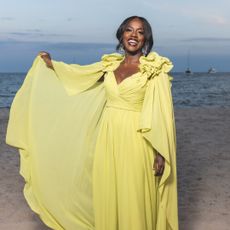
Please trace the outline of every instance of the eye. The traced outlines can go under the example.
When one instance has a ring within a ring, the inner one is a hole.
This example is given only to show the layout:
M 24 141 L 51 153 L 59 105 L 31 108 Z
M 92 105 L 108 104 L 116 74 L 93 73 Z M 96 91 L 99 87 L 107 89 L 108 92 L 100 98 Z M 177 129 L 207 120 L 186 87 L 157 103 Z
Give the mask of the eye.
M 128 32 L 132 31 L 132 29 L 130 28 L 126 28 L 125 31 Z
M 139 34 L 144 35 L 144 31 L 139 31 Z

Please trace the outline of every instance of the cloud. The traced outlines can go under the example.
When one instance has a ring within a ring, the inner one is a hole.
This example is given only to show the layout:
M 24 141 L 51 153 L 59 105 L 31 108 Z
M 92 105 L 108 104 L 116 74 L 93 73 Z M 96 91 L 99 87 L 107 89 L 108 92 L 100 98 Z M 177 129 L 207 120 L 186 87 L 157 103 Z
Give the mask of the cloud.
M 183 42 L 230 42 L 230 38 L 224 38 L 208 37 L 199 37 L 195 38 L 192 38 L 180 40 Z
M 25 36 L 30 35 L 31 35 L 31 33 L 25 32 L 12 32 L 7 34 L 12 35 L 23 36 L 27 35 Z
M 230 24 L 229 20 L 225 17 L 220 15 L 210 15 L 205 18 L 204 19 L 208 24 L 212 25 L 216 25 L 221 26 L 230 25 Z
M 69 50 L 83 48 L 93 49 L 98 48 L 114 48 L 115 46 L 114 44 L 106 43 L 86 43 L 78 42 L 80 43 L 74 42 L 61 42 L 59 43 L 49 43 L 50 48 L 53 48 L 62 50 Z
M 201 24 L 202 23 L 208 24 L 212 26 L 214 25 L 221 26 L 228 25 L 230 24 L 229 19 L 227 16 L 222 15 L 218 12 L 214 12 L 214 10 L 210 8 L 209 10 L 205 12 L 203 9 L 189 8 L 190 7 L 184 8 L 186 7 L 182 7 L 178 9 L 178 13 L 179 13 L 184 16 L 188 17 L 188 16 L 194 20 L 198 20 Z
M 12 17 L 11 17 L 0 17 L 0 20 L 5 21 L 11 21 L 16 19 Z
M 198 4 L 190 3 L 190 4 L 186 2 L 179 5 L 177 4 L 173 4 L 170 2 L 160 2 L 157 4 L 153 4 L 152 0 L 143 0 L 142 3 L 143 4 L 147 7 L 155 12 L 158 16 L 162 17 L 162 15 L 174 16 L 177 21 L 180 18 L 191 19 L 194 21 L 198 21 L 199 23 L 203 23 L 208 24 L 212 26 L 214 25 L 221 26 L 230 25 L 230 21 L 229 14 L 225 12 L 225 8 L 228 8 L 229 4 L 229 1 L 226 6 L 227 7 L 218 7 L 214 4 L 207 7 L 202 3 Z
M 73 36 L 75 35 L 67 34 L 49 33 L 41 33 L 41 31 L 39 30 L 26 30 L 28 31 L 32 31 L 30 32 L 13 32 L 6 34 L 9 35 L 24 36 L 29 36 L 34 37 L 32 36 L 38 37 L 36 36 L 43 37 L 60 37 Z
M 39 32 L 43 32 L 39 29 L 28 29 L 25 31 L 37 33 Z
M 99 48 L 114 48 L 115 46 L 115 44 L 109 43 L 91 43 L 85 42 L 87 43 L 79 42 L 53 42 L 35 41 L 26 41 L 14 40 L 10 40 L 6 39 L 8 40 L 0 40 L 0 44 L 7 44 L 11 45 L 14 44 L 21 44 L 34 45 L 39 45 L 41 44 L 45 46 L 49 46 L 49 48 L 56 49 L 60 49 L 69 50 L 83 48 L 88 48 L 92 49 Z

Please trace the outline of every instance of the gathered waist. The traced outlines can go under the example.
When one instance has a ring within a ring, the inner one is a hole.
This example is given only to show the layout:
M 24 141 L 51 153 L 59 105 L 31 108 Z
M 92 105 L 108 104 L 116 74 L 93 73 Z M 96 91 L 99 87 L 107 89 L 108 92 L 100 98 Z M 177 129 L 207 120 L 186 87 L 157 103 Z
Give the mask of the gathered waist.
M 115 105 L 115 103 L 107 102 L 106 105 L 107 108 L 111 108 L 123 110 L 138 112 L 141 112 L 141 107 L 143 106 L 137 105 L 132 105 L 120 103 L 116 103 Z

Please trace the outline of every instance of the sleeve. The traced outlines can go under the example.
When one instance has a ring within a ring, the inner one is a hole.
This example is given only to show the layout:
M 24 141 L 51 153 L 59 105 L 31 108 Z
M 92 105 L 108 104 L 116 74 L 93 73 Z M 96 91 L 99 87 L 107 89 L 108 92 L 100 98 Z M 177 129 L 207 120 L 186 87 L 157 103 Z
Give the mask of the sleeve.
M 153 148 L 165 158 L 165 167 L 164 172 L 159 182 L 158 189 L 158 205 L 157 230 L 169 229 L 176 230 L 178 229 L 178 219 L 177 188 L 176 156 L 176 138 L 174 114 L 171 92 L 171 85 L 170 78 L 167 73 L 163 72 L 149 80 L 149 84 L 146 92 L 140 121 L 140 131 L 145 139 L 151 144 Z M 171 228 L 165 227 L 169 224 Z
M 36 84 L 35 82 L 38 75 L 46 75 L 44 79 L 52 78 L 56 75 L 59 80 L 64 87 L 68 95 L 74 95 L 86 90 L 95 84 L 97 81 L 103 74 L 103 70 L 104 68 L 101 62 L 96 63 L 89 65 L 82 66 L 78 65 L 70 65 L 60 62 L 53 61 L 55 71 L 54 75 L 52 70 L 46 67 L 43 61 L 40 56 L 37 56 L 34 61 L 32 66 L 29 71 L 21 87 L 18 91 L 13 101 L 10 112 L 10 119 L 8 125 L 6 138 L 6 142 L 11 145 L 20 149 L 25 149 L 27 145 L 28 122 L 29 118 L 29 109 L 32 97 L 31 92 Z
M 57 76 L 63 85 L 66 91 L 69 95 L 73 95 L 81 92 L 86 90 L 96 83 L 103 75 L 104 74 L 103 69 L 104 68 L 102 63 L 101 62 L 97 62 L 93 64 L 87 65 L 68 64 L 61 62 L 56 61 L 52 61 L 54 68 L 54 70 Z
M 139 131 L 143 132 L 143 135 L 159 153 L 165 157 L 166 163 L 170 166 L 170 161 L 171 157 L 169 156 L 175 154 L 176 141 L 175 132 L 175 124 L 174 117 L 173 104 L 171 92 L 171 83 L 172 77 L 170 77 L 168 73 L 174 67 L 170 60 L 157 54 L 153 52 L 146 57 L 141 57 L 141 69 L 143 74 L 147 75 L 149 80 L 144 99 L 140 121 L 140 127 Z M 171 167 L 166 168 L 163 176 L 161 179 L 160 186 L 163 185 L 168 178 L 171 171 Z
M 173 107 L 171 92 L 171 85 L 170 80 L 168 74 L 163 73 L 158 76 L 150 80 L 145 96 L 141 117 L 140 124 L 140 129 L 144 136 L 152 145 L 165 159 L 168 165 L 170 162 L 170 154 L 175 152 L 176 143 L 175 130 L 175 125 Z M 171 169 L 166 167 L 163 177 L 161 179 L 160 186 L 165 182 L 169 175 Z
M 112 54 L 107 54 L 103 55 L 100 62 L 98 62 L 88 65 L 66 64 L 62 62 L 52 61 L 54 68 L 54 70 L 57 76 L 62 83 L 65 89 L 69 95 L 73 95 L 79 93 L 88 89 L 92 86 L 103 76 L 105 72 L 112 71 L 124 58 L 125 57 L 117 53 L 110 53 Z
M 6 140 L 7 144 L 8 144 L 20 149 L 26 149 L 28 145 L 27 143 L 28 141 L 28 123 L 29 115 L 28 113 L 30 104 L 31 96 L 30 98 L 33 81 L 33 76 L 37 68 L 40 60 L 39 60 L 38 56 L 34 61 L 32 66 L 27 75 L 21 87 L 18 91 L 15 97 L 11 106 L 9 119 L 7 131 Z
M 99 83 L 87 91 L 88 83 L 86 88 L 82 86 L 84 80 L 88 80 L 87 77 L 79 81 L 81 88 L 76 84 L 74 90 L 85 90 L 84 92 L 69 96 L 63 87 L 63 85 L 53 70 L 49 69 L 41 58 L 37 57 L 27 75 L 23 84 L 17 93 L 11 107 L 6 139 L 7 144 L 19 148 L 20 154 L 20 173 L 25 179 L 24 195 L 29 205 L 51 229 L 64 229 L 60 223 L 60 210 L 67 214 L 65 216 L 66 223 L 76 222 L 72 214 L 74 212 L 80 212 L 80 217 L 85 220 L 86 226 L 93 219 L 91 209 L 91 183 L 92 179 L 93 151 L 99 128 L 100 121 L 106 100 L 103 85 Z M 79 204 L 78 208 L 74 209 L 69 207 L 70 202 Z M 94 70 L 88 74 L 89 78 L 94 77 Z M 86 76 L 80 71 L 76 78 Z M 68 71 L 64 76 L 69 77 Z M 60 197 L 64 197 L 69 199 L 60 199 Z M 54 190 L 58 192 L 53 193 Z
M 30 180 L 30 165 L 29 167 L 30 157 L 29 132 L 30 126 L 29 119 L 30 121 L 29 111 L 31 103 L 31 97 L 33 81 L 34 80 L 33 76 L 36 72 L 40 61 L 38 56 L 34 61 L 32 66 L 27 75 L 22 86 L 18 91 L 15 97 L 11 106 L 8 125 L 6 135 L 6 144 L 10 145 L 19 149 L 20 155 L 20 173 L 24 178 L 28 184 Z

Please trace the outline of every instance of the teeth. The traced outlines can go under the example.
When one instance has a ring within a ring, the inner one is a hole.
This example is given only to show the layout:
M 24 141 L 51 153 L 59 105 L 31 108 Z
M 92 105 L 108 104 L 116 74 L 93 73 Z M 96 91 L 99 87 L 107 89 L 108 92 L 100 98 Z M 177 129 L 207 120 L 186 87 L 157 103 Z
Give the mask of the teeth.
M 134 40 L 131 39 L 127 42 L 131 45 L 137 45 L 138 42 Z
M 130 39 L 129 42 L 132 43 L 137 43 L 137 41 Z

